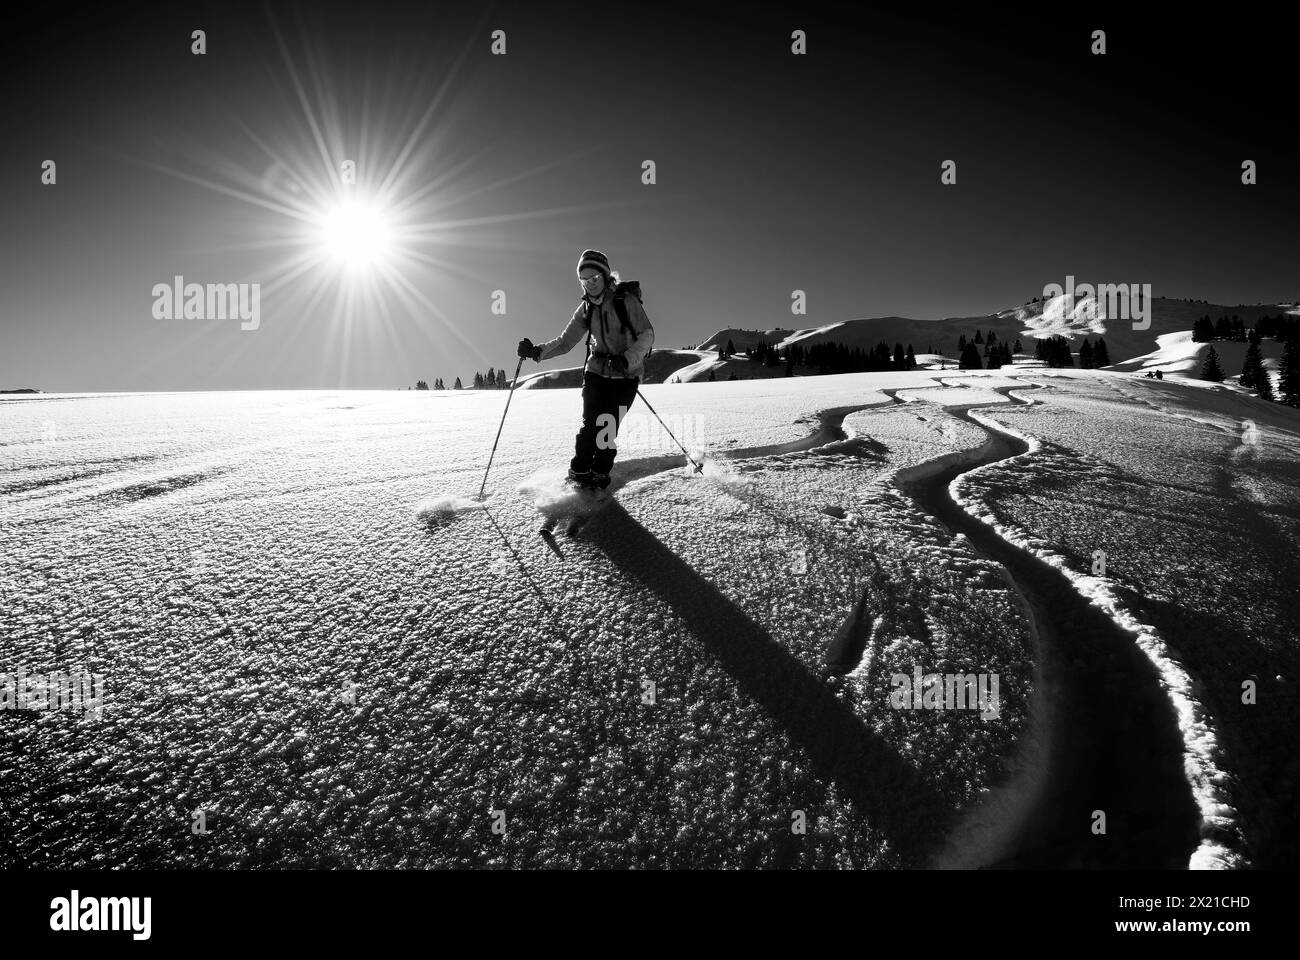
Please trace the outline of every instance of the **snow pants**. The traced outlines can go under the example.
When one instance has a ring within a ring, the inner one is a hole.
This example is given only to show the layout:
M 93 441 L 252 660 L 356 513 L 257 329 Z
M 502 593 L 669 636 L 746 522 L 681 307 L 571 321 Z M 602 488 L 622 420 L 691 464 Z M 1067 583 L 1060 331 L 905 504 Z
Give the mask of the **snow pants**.
M 584 373 L 582 393 L 583 409 L 583 423 L 575 439 L 575 455 L 571 462 L 572 470 L 579 473 L 591 470 L 598 474 L 609 474 L 617 452 L 613 439 L 623 418 L 635 399 L 639 382 L 638 378 L 608 378 L 588 372 Z

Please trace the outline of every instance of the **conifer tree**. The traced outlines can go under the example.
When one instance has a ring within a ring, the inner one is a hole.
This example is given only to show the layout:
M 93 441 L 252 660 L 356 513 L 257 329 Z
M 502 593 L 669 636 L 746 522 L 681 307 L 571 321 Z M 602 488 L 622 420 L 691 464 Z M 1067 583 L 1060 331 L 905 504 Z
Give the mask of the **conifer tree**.
M 1258 374 L 1258 380 L 1254 387 L 1259 397 L 1264 400 L 1273 401 L 1276 399 L 1272 388 L 1272 383 L 1266 367 L 1262 363 L 1262 354 Z
M 1252 342 L 1249 346 L 1245 357 L 1242 370 L 1238 381 L 1241 386 L 1248 388 L 1256 388 L 1263 377 L 1263 370 L 1262 359 L 1259 346 Z
M 1300 364 L 1297 355 L 1297 345 L 1300 339 L 1292 335 L 1285 340 L 1280 367 L 1279 392 L 1281 401 L 1289 406 L 1300 407 Z
M 1058 368 L 1070 368 L 1074 365 L 1068 340 L 1064 336 L 1055 335 L 1047 339 L 1043 347 L 1043 354 L 1048 366 Z
M 1219 358 L 1215 349 L 1211 346 L 1208 351 L 1199 377 L 1204 380 L 1216 382 L 1222 382 L 1224 378 L 1224 374 L 1220 365 Z
M 1094 349 L 1093 356 L 1094 368 L 1108 367 L 1111 363 L 1106 345 L 1104 339 L 1099 338 L 1098 342 Z
M 1089 341 L 1086 338 L 1079 350 L 1079 364 L 1081 369 L 1091 369 L 1093 366 L 1093 349 Z

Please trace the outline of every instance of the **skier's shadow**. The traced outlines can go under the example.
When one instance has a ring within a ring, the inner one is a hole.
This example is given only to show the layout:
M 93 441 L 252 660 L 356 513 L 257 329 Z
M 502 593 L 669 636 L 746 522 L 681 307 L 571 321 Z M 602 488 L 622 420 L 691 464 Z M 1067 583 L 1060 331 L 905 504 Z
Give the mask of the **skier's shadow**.
M 757 701 L 782 726 L 792 742 L 805 750 L 819 779 L 833 781 L 889 840 L 908 857 L 925 855 L 924 845 L 941 834 L 953 811 L 951 805 L 904 759 L 829 690 L 828 686 L 715 587 L 630 516 L 617 502 L 605 507 L 600 524 L 590 525 L 583 537 L 603 551 L 623 575 L 654 592 L 684 620 L 689 630 L 736 680 L 741 692 Z

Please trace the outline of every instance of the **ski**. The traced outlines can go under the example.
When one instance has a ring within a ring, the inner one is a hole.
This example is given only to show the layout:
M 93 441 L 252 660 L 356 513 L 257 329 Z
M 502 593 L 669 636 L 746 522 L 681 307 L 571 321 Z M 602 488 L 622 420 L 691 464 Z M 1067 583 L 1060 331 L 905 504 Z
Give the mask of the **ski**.
M 551 516 L 546 519 L 539 530 L 540 535 L 550 550 L 563 559 L 563 555 L 560 551 L 554 536 L 554 530 L 558 523 L 559 516 Z

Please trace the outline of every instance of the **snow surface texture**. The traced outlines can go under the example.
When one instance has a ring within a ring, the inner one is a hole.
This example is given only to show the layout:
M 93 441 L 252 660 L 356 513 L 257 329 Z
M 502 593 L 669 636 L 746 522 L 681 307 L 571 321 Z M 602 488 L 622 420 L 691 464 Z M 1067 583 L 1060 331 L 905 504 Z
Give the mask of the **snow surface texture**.
M 36 866 L 917 866 L 932 862 L 950 834 L 995 857 L 998 845 L 972 827 L 991 796 L 1016 786 L 1033 715 L 1034 638 L 1021 601 L 1002 570 L 946 531 L 893 486 L 899 472 L 981 449 L 986 436 L 940 404 L 998 403 L 996 417 L 1086 458 L 1129 450 L 1068 407 L 1106 374 L 1060 379 L 1048 403 L 1013 410 L 995 393 L 1003 378 L 915 372 L 644 388 L 670 429 L 707 467 L 695 475 L 673 441 L 639 403 L 625 424 L 614 474 L 619 497 L 556 557 L 536 536 L 537 510 L 516 488 L 541 469 L 566 465 L 581 414 L 576 390 L 532 391 L 515 395 L 481 504 L 476 498 L 505 398 L 500 392 L 175 394 L 33 399 L 0 403 L 1 672 L 85 669 L 105 675 L 108 708 L 100 721 L 61 711 L 0 713 L 0 863 Z M 891 708 L 890 677 L 913 670 L 999 673 L 1001 714 Z M 1183 677 L 1170 673 L 1170 699 L 1189 711 L 1188 777 L 1207 818 L 1219 818 L 1212 719 Z M 1266 454 L 1239 455 L 1257 502 L 1292 503 L 1283 480 L 1298 454 L 1265 442 Z M 1018 510 L 1038 481 L 1031 455 L 1018 464 L 1017 498 L 987 482 L 996 466 L 958 489 L 973 512 Z M 1080 572 L 1089 567 L 1068 538 L 1030 514 L 998 520 L 1011 538 L 1029 528 Z M 1172 434 L 1149 435 L 1152 408 L 1126 401 L 1130 443 L 1163 452 Z M 855 652 L 846 673 L 825 673 L 827 643 L 841 633 Z M 1208 550 L 1195 530 L 1164 548 L 1197 558 Z M 1163 405 L 1170 390 L 1124 380 L 1122 388 Z M 1142 565 L 1124 565 L 1125 581 L 1144 589 Z M 791 834 L 794 810 L 807 816 L 807 836 Z M 506 834 L 492 832 L 492 810 L 505 811 Z M 1155 628 L 1137 639 L 1158 659 Z M 1260 419 L 1267 442 L 1285 436 Z M 201 810 L 209 833 L 190 831 Z M 1182 589 L 1200 584 L 1192 563 Z M 1203 844 L 1194 865 L 1217 855 Z

